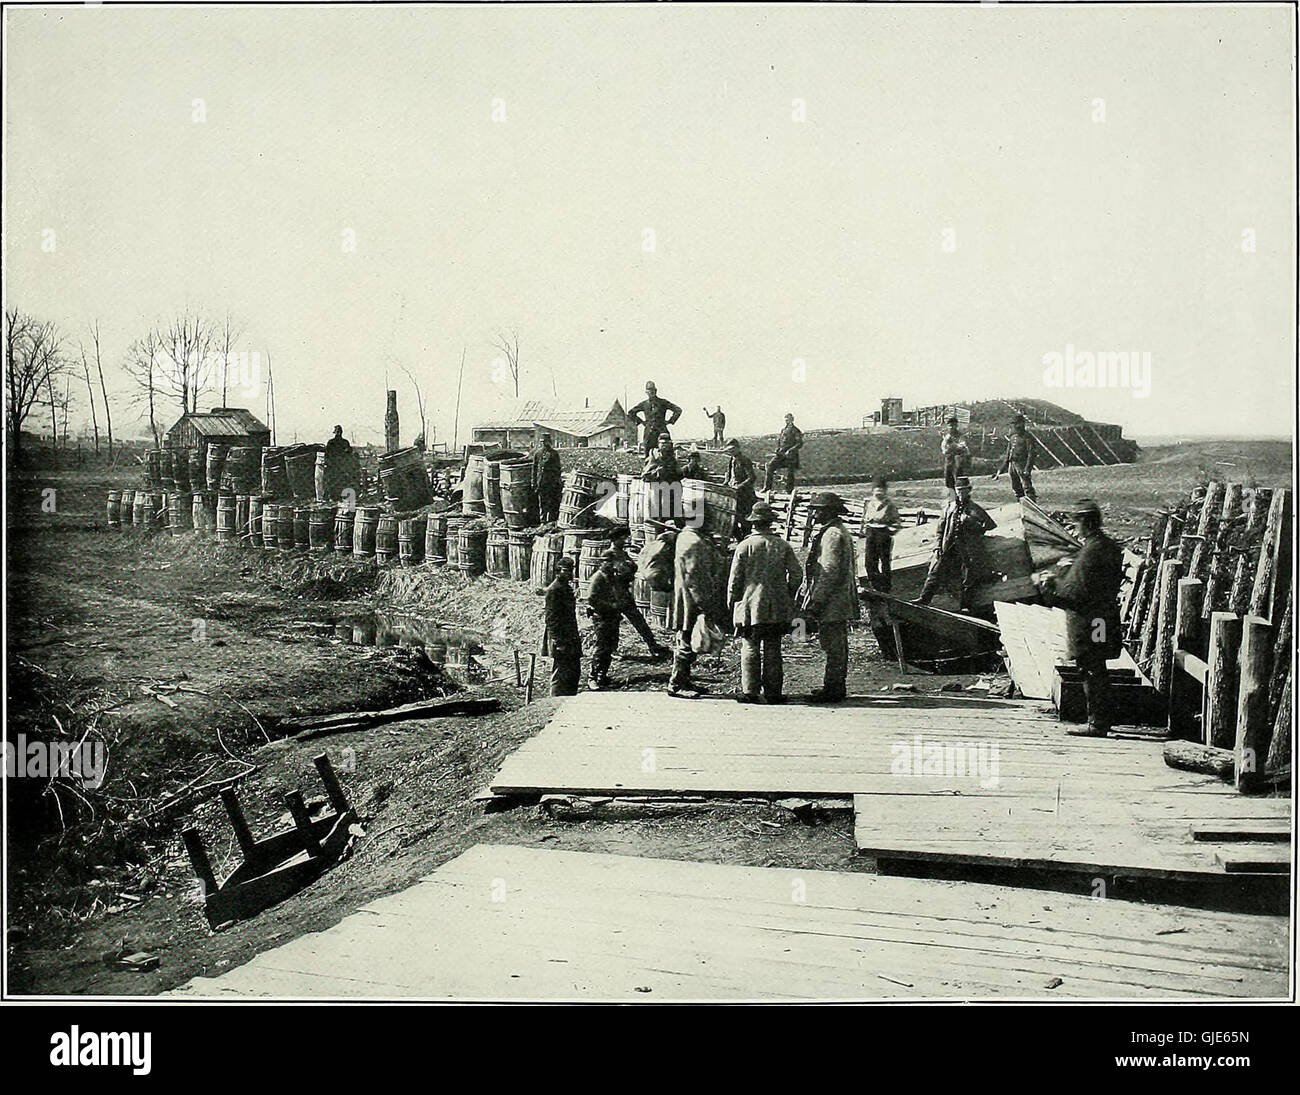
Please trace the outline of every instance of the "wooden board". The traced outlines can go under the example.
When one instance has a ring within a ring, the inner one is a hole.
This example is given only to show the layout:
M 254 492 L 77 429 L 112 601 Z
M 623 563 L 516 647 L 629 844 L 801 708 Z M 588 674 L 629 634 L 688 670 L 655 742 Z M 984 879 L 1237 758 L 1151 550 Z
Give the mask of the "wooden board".
M 842 873 L 729 866 L 504 846 L 476 846 L 407 890 L 371 903 L 327 931 L 298 938 L 214 979 L 196 978 L 170 995 L 191 998 L 324 998 L 547 999 L 658 1002 L 677 1000 L 1088 998 L 1187 999 L 1221 997 L 1284 998 L 1288 991 L 1287 923 L 1283 917 L 1237 915 L 1015 890 L 1003 887 Z
M 1164 762 L 1160 742 L 1070 737 L 1047 705 L 1026 701 L 969 698 L 952 694 L 862 696 L 831 707 L 740 705 L 729 699 L 674 700 L 661 693 L 586 693 L 566 700 L 543 730 L 508 757 L 489 787 L 502 796 L 559 793 L 599 795 L 709 794 L 717 797 L 855 795 L 857 844 L 864 852 L 881 857 L 940 858 L 953 862 L 1019 864 L 1183 878 L 1224 873 L 1216 856 L 1223 844 L 1192 840 L 1191 826 L 1237 820 L 1291 824 L 1290 800 L 1240 795 L 1213 777 L 1171 769 Z M 939 749 L 939 772 L 927 766 L 934 749 Z
M 1052 694 L 1052 684 L 1055 667 L 1058 663 L 1069 660 L 1065 610 L 1036 605 L 996 602 L 994 606 L 1010 673 L 1018 688 L 1025 697 L 1036 699 L 1049 699 Z

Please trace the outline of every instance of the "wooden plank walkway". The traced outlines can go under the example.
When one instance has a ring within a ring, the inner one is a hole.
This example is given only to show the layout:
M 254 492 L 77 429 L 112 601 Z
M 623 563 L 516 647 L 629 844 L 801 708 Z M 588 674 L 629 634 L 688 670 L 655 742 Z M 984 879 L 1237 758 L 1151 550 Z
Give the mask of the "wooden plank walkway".
M 1215 778 L 1165 766 L 1158 741 L 1071 738 L 1043 703 L 945 695 L 867 695 L 833 707 L 739 705 L 728 699 L 674 700 L 661 693 L 585 693 L 566 701 L 545 728 L 508 758 L 490 786 L 498 794 L 564 793 L 602 795 L 708 794 L 721 797 L 854 795 L 858 846 L 869 855 L 1182 878 L 1225 875 L 1224 854 L 1239 865 L 1243 848 L 1193 839 L 1192 828 L 1227 822 L 1291 823 L 1290 799 L 1241 795 Z
M 301 937 L 214 979 L 196 978 L 171 995 L 212 998 L 399 998 L 621 1000 L 983 999 L 1284 997 L 1289 989 L 1286 918 L 1205 912 L 1157 905 L 1144 906 L 982 885 L 881 877 L 861 874 L 752 868 L 504 846 L 476 846 L 404 892 L 373 902 L 325 932 Z

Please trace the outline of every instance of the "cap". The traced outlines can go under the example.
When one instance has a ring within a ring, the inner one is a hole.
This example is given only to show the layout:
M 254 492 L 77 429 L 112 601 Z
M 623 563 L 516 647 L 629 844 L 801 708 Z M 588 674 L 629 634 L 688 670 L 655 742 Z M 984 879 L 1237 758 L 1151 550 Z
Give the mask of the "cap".
M 727 440 L 724 447 L 739 449 L 739 441 L 734 437 Z
M 575 565 L 573 558 L 562 554 L 556 562 L 557 569 L 561 567 L 568 569 L 574 569 Z
M 648 380 L 645 385 L 646 390 L 657 390 L 655 382 L 651 380 Z
M 763 500 L 755 503 L 750 512 L 748 519 L 749 523 L 754 524 L 769 524 L 776 520 L 776 516 L 772 506 Z
M 838 494 L 830 491 L 815 493 L 809 503 L 810 508 L 814 510 L 831 510 L 837 513 L 848 513 L 848 508 Z
M 967 477 L 955 477 L 955 488 L 959 490 L 964 489 L 968 490 L 971 489 L 971 480 Z
M 1069 514 L 1073 517 L 1092 517 L 1100 520 L 1101 516 L 1101 512 L 1097 503 L 1091 499 L 1080 499 L 1071 509 Z
M 608 529 L 608 536 L 611 540 L 624 538 L 630 535 L 630 527 L 625 524 L 619 524 Z

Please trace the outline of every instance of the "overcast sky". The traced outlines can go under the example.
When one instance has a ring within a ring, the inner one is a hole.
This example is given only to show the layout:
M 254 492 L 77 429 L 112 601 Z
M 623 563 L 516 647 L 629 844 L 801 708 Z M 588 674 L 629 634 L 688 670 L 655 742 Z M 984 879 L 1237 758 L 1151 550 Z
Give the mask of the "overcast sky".
M 682 436 L 706 430 L 701 405 L 723 403 L 734 433 L 772 432 L 789 409 L 805 427 L 856 425 L 889 394 L 920 404 L 1002 394 L 1046 398 L 1136 433 L 1290 433 L 1294 414 L 1296 185 L 1291 7 L 1022 7 L 1003 4 L 961 7 L 501 6 L 446 8 L 8 8 L 6 18 L 4 249 L 6 303 L 57 321 L 74 337 L 99 318 L 107 367 L 116 372 L 129 341 L 186 305 L 241 321 L 240 350 L 272 353 L 281 439 L 320 437 L 337 421 L 361 441 L 381 437 L 386 372 L 401 392 L 405 441 L 416 431 L 405 364 L 426 387 L 439 440 L 451 440 L 461 348 L 466 348 L 460 439 L 506 389 L 493 375 L 493 333 L 518 328 L 525 397 L 636 401 L 647 377 L 688 412 Z M 1150 353 L 1150 394 L 1046 386 L 1044 356 L 1068 350 Z M 262 385 L 228 400 L 264 410 Z

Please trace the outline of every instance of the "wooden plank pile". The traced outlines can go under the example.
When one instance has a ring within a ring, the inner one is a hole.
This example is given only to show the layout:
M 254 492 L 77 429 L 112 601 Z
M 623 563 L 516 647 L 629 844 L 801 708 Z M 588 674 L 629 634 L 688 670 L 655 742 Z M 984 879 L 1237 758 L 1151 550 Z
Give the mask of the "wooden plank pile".
M 785 538 L 796 546 L 807 546 L 814 530 L 810 501 L 814 491 L 796 489 L 793 494 L 772 492 L 770 503 L 776 516 L 776 527 L 782 531 Z M 852 512 L 845 516 L 845 525 L 856 535 L 865 535 L 865 513 L 867 498 L 858 503 L 845 499 Z M 940 515 L 938 511 L 920 507 L 913 509 L 900 509 L 899 514 L 905 525 L 920 525 L 936 520 Z M 760 497 L 767 498 L 766 494 L 760 493 Z
M 1290 581 L 1292 550 L 1292 492 L 1288 489 L 1272 490 L 1211 481 L 1156 518 L 1149 541 L 1121 603 L 1126 645 L 1167 703 L 1171 742 L 1165 753 L 1169 764 L 1230 776 L 1240 791 L 1264 790 L 1289 781 L 1292 710 L 1291 649 L 1293 645 L 1293 594 Z

